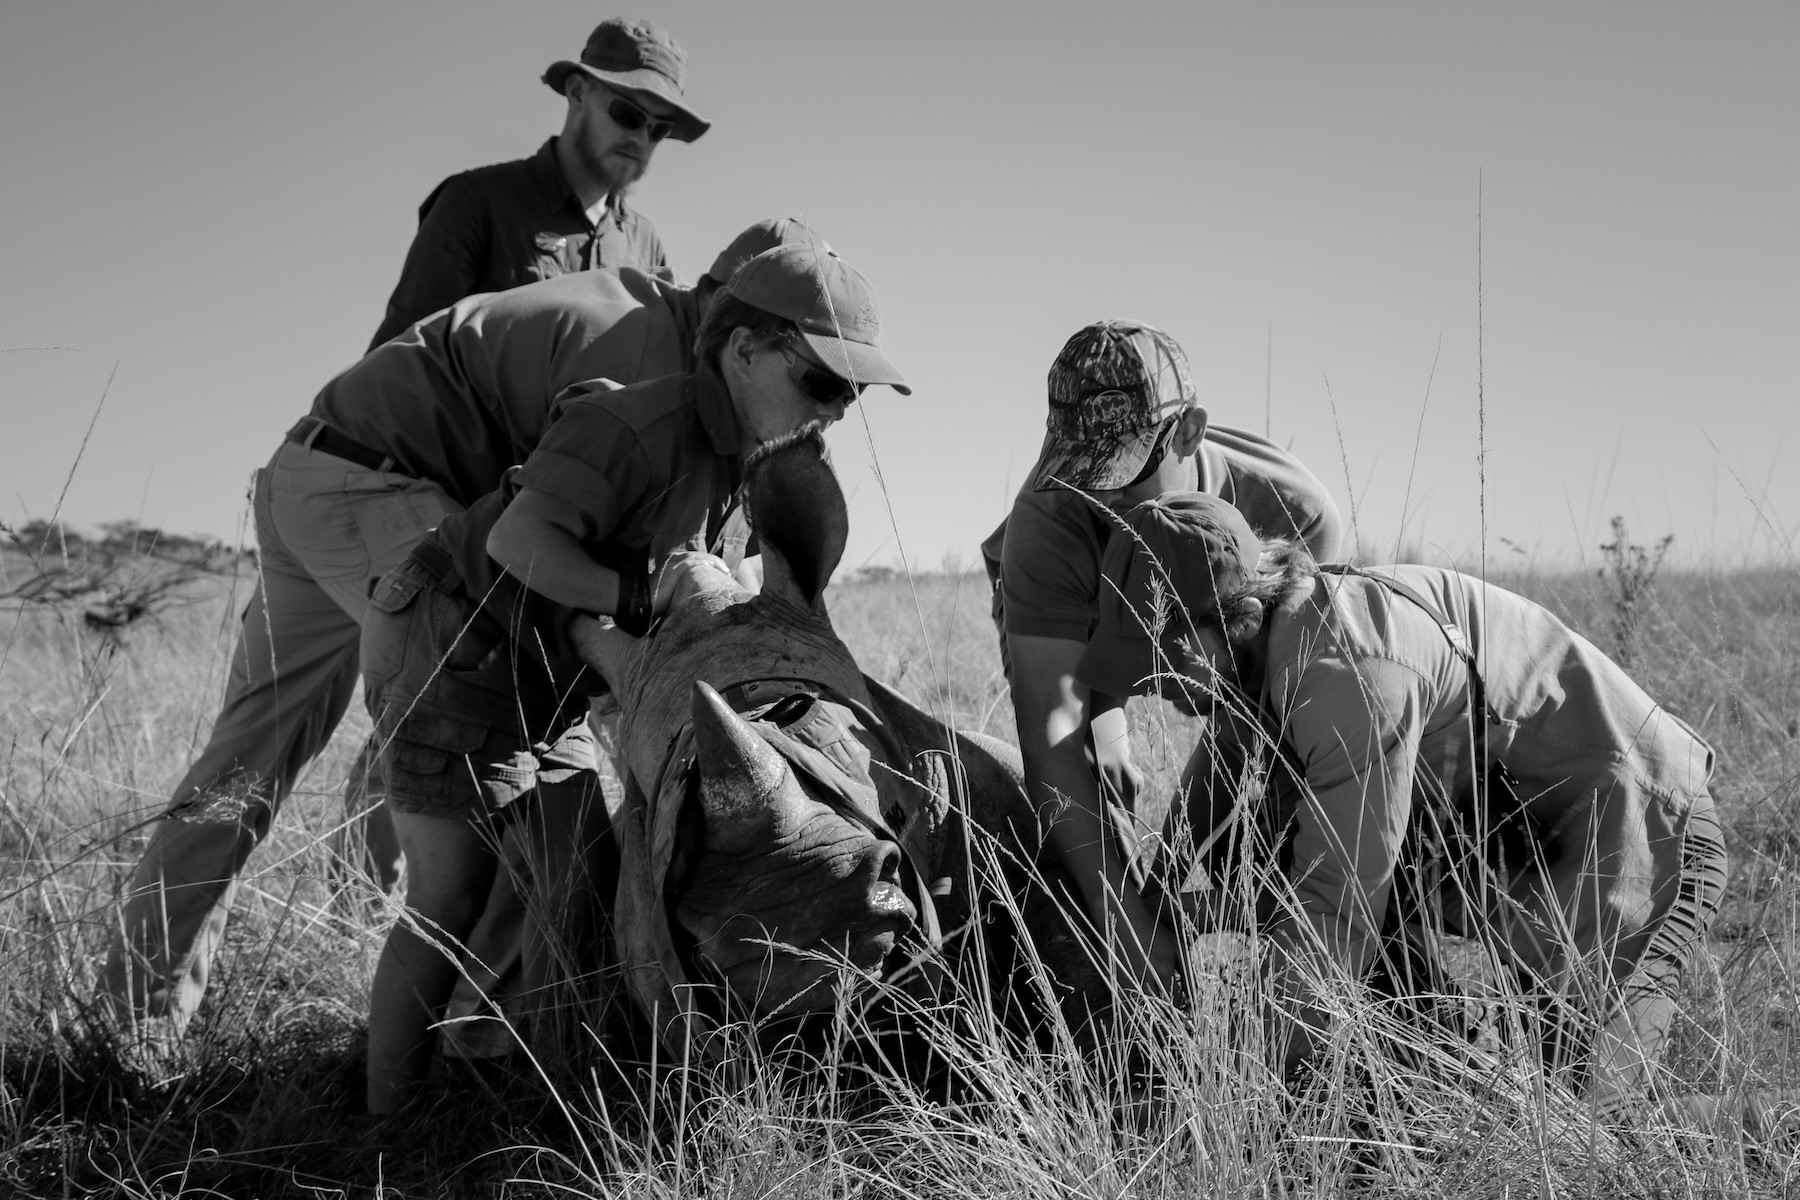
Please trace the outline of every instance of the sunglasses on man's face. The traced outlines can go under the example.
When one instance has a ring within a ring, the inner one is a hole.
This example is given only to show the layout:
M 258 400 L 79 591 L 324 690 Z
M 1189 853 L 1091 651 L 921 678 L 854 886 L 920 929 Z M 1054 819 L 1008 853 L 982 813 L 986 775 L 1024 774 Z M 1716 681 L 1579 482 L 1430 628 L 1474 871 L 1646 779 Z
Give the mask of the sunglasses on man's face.
M 790 347 L 784 346 L 779 349 L 790 365 L 790 379 L 801 392 L 814 402 L 823 406 L 838 404 L 849 405 L 857 400 L 862 388 L 830 372 Z M 797 376 L 792 370 L 797 366 L 801 368 Z
M 673 122 L 654 119 L 640 107 L 620 94 L 606 89 L 612 96 L 607 106 L 607 114 L 614 123 L 627 132 L 634 132 L 648 125 L 648 137 L 651 142 L 660 142 L 673 131 Z

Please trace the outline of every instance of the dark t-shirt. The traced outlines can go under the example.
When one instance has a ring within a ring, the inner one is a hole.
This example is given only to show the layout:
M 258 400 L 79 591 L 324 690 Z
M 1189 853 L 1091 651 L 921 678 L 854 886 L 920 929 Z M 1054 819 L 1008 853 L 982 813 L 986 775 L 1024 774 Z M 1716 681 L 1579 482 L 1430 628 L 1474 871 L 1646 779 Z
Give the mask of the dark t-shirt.
M 1096 619 L 1100 561 L 1117 522 L 1092 500 L 1068 490 L 1036 491 L 1029 484 L 1020 492 L 1006 523 L 983 545 L 984 555 L 999 538 L 1000 586 L 1007 633 L 1058 638 L 1086 643 Z M 1335 561 L 1343 548 L 1343 527 L 1335 505 L 1322 483 L 1293 456 L 1262 437 L 1226 427 L 1209 426 L 1199 452 L 1200 488 L 1237 506 L 1254 532 L 1264 536 L 1299 537 L 1320 561 Z
M 474 293 L 498 291 L 595 267 L 633 267 L 675 283 L 660 239 L 649 220 L 615 200 L 598 223 L 591 222 L 560 170 L 552 136 L 533 157 L 474 169 L 448 178 L 438 185 L 420 207 L 420 224 L 380 326 L 371 343 L 371 350 L 420 320 Z
M 397 472 L 438 483 L 464 507 L 498 487 L 505 469 L 522 463 L 542 438 L 558 396 L 574 384 L 599 378 L 627 385 L 693 369 L 692 346 L 700 315 L 696 294 L 630 267 L 582 272 L 498 293 L 471 296 L 405 330 L 329 381 L 314 402 L 312 414 L 355 441 L 394 458 Z

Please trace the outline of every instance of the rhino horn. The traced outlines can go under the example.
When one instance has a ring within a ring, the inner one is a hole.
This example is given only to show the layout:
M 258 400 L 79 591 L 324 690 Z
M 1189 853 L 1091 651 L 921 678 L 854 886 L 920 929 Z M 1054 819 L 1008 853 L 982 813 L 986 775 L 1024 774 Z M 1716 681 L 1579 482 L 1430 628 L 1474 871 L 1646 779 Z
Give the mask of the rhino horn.
M 701 801 L 707 824 L 707 844 L 712 849 L 726 852 L 751 851 L 770 838 L 777 824 L 779 805 L 786 799 L 791 772 L 785 760 L 704 681 L 695 681 L 692 708 L 698 762 L 702 778 Z

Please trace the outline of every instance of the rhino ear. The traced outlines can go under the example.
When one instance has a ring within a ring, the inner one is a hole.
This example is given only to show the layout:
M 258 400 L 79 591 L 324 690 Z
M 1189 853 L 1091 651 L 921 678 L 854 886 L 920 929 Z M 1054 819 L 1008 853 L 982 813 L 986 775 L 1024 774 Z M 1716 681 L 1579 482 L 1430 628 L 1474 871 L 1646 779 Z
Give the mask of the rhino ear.
M 720 694 L 704 681 L 695 681 L 692 708 L 698 763 L 701 774 L 701 801 L 706 820 L 708 848 L 729 853 L 751 851 L 770 838 L 778 822 L 778 810 L 791 772 L 784 759 L 724 702 Z
M 826 451 L 821 426 L 815 423 L 759 448 L 747 464 L 746 505 L 764 557 L 764 592 L 779 594 L 803 606 L 814 607 L 843 555 L 848 533 L 847 505 Z

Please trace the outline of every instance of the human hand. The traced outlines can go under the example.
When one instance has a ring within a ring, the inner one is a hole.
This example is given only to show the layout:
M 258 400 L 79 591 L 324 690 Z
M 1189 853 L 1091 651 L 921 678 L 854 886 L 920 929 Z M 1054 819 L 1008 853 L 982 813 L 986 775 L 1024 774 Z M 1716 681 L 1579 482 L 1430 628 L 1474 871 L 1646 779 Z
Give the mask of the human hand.
M 682 551 L 669 556 L 653 580 L 652 615 L 658 618 L 698 593 L 721 585 L 735 583 L 732 573 L 722 560 L 712 554 L 696 551 Z
M 1128 741 L 1122 737 L 1109 743 L 1095 745 L 1094 756 L 1102 797 L 1125 808 L 1129 812 L 1136 813 L 1139 794 L 1146 786 L 1147 778 L 1143 771 L 1133 762 Z
M 620 678 L 623 662 L 637 641 L 610 621 L 585 613 L 577 613 L 570 617 L 569 632 L 570 640 L 580 658 L 612 686 Z

